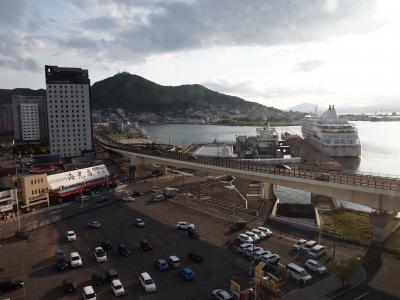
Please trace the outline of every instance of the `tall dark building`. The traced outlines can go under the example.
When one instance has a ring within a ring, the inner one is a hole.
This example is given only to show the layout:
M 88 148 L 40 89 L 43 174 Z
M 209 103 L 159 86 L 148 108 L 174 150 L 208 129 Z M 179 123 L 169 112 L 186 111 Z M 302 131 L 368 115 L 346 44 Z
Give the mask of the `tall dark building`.
M 10 105 L 5 104 L 0 106 L 0 135 L 3 136 L 12 136 L 13 134 L 13 119 L 12 106 Z
M 51 154 L 57 154 L 63 157 L 81 156 L 83 151 L 92 151 L 92 132 L 91 117 L 90 94 L 90 81 L 88 75 L 88 70 L 77 68 L 69 68 L 45 65 L 45 67 L 48 120 L 50 148 Z

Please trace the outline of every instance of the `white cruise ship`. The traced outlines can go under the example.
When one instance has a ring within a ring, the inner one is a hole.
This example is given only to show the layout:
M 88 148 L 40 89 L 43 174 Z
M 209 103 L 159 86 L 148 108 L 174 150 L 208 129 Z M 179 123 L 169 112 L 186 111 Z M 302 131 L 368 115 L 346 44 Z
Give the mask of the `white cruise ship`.
M 345 120 L 339 120 L 337 114 L 333 105 L 330 105 L 328 110 L 320 116 L 307 116 L 304 120 L 302 126 L 302 133 L 305 140 L 320 151 L 332 157 L 357 157 L 361 155 L 361 147 L 357 129 L 354 125 Z

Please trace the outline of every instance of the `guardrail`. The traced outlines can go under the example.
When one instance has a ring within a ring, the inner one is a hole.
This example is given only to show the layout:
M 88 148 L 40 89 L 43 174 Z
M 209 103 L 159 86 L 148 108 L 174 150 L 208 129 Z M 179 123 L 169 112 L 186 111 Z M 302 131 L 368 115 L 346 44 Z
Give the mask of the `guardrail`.
M 156 150 L 150 148 L 134 146 L 119 144 L 113 141 L 107 143 L 98 139 L 99 144 L 107 147 L 130 152 L 157 157 L 206 165 L 222 167 L 248 171 L 265 173 L 283 176 L 323 181 L 354 186 L 366 187 L 383 190 L 400 191 L 400 179 L 396 177 L 386 177 L 345 172 L 322 169 L 318 169 L 310 166 L 302 166 L 292 169 L 284 169 L 271 165 L 259 164 L 249 161 L 245 161 L 235 158 L 225 158 L 219 157 L 215 158 L 207 157 L 197 157 L 187 154 Z

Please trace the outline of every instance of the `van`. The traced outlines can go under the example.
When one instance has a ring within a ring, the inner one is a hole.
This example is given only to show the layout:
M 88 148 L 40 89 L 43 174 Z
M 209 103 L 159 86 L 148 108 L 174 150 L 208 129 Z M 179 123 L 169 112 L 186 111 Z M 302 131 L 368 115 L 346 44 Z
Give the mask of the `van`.
M 302 252 L 308 253 L 313 247 L 317 245 L 317 242 L 313 240 L 311 240 L 307 241 L 304 245 L 302 249 L 304 251 Z
M 156 286 L 154 282 L 150 276 L 147 272 L 144 272 L 140 274 L 139 279 L 140 282 L 146 293 L 147 292 L 151 292 L 156 291 Z
M 293 263 L 289 263 L 287 266 L 287 272 L 288 276 L 294 278 L 297 282 L 301 282 L 304 284 L 310 283 L 312 279 L 312 276 L 308 274 L 306 270 L 305 270 L 301 267 Z
M 325 254 L 325 247 L 321 245 L 317 245 L 313 247 L 312 247 L 310 251 L 308 252 L 308 256 L 312 258 L 318 258 Z
M 85 286 L 83 289 L 83 299 L 86 300 L 96 300 L 96 295 L 92 286 Z

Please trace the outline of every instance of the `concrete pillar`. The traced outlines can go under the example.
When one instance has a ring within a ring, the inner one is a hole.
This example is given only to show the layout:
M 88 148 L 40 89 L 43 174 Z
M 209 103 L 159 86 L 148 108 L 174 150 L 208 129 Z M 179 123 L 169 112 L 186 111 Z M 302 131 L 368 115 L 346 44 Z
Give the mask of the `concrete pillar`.
M 277 198 L 276 193 L 276 185 L 271 183 L 263 182 L 261 186 L 260 195 L 261 199 L 268 200 L 274 200 Z
M 167 165 L 160 165 L 160 175 L 163 176 L 167 175 Z
M 399 221 L 395 219 L 397 212 L 391 212 L 377 211 L 370 214 L 370 223 L 374 226 L 373 233 L 373 241 L 379 242 L 383 242 L 389 237 L 393 230 L 395 226 L 398 222 Z
M 144 178 L 146 175 L 145 162 L 144 158 L 142 158 L 134 156 L 130 156 L 130 167 L 129 169 L 131 174 L 129 174 L 129 177 L 137 179 L 140 178 Z

